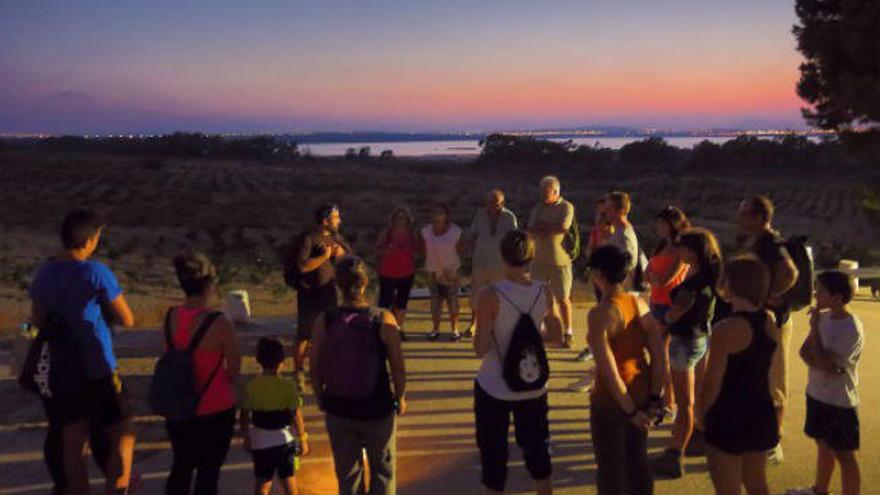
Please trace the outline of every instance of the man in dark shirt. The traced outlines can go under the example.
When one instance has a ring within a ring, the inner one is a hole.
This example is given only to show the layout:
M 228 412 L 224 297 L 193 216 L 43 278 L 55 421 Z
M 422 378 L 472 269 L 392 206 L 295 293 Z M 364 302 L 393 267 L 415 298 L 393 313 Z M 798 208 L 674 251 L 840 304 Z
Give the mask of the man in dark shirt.
M 351 253 L 351 249 L 339 233 L 341 218 L 338 206 L 326 203 L 316 210 L 314 216 L 315 223 L 313 228 L 306 233 L 298 253 L 298 268 L 301 273 L 297 290 L 297 312 L 298 320 L 295 341 L 295 351 L 294 358 L 298 383 L 303 384 L 305 379 L 304 366 L 305 358 L 312 335 L 312 328 L 316 317 L 326 310 L 337 306 L 336 276 L 335 263 L 344 256 Z
M 798 269 L 786 249 L 784 239 L 772 227 L 774 208 L 772 201 L 764 196 L 756 196 L 745 200 L 739 205 L 736 221 L 739 229 L 746 237 L 746 248 L 766 264 L 771 274 L 771 289 L 765 305 L 775 316 L 779 333 L 777 337 L 782 355 L 781 365 L 772 366 L 770 372 L 771 393 L 777 413 L 780 430 L 780 438 L 789 385 L 789 359 L 793 328 L 790 316 L 790 308 L 783 296 L 794 286 L 798 277 Z M 778 464 L 783 460 L 781 441 L 779 446 L 769 453 L 771 462 Z

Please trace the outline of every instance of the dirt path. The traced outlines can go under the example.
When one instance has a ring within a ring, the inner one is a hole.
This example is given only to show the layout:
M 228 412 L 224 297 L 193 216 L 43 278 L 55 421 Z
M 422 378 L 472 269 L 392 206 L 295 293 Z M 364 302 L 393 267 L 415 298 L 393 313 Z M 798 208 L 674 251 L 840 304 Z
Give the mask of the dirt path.
M 413 320 L 409 328 L 416 336 L 404 345 L 409 373 L 410 413 L 400 420 L 398 430 L 399 493 L 419 495 L 479 493 L 479 466 L 473 431 L 472 384 L 478 364 L 468 343 L 426 343 L 418 333 L 426 331 L 428 320 Z M 590 445 L 587 396 L 566 391 L 564 387 L 587 367 L 572 360 L 576 352 L 555 350 L 550 352 L 553 370 L 550 398 L 556 487 L 559 494 L 595 494 L 595 466 Z M 13 380 L 6 376 L 0 379 L 0 489 L 0 494 L 47 494 L 49 485 L 42 459 L 43 422 L 36 399 L 18 391 Z M 147 412 L 144 396 L 159 340 L 157 331 L 133 331 L 116 338 L 122 365 L 138 413 L 139 437 L 135 469 L 143 474 L 145 482 L 138 494 L 161 494 L 171 455 L 161 423 Z M 880 327 L 880 304 L 863 297 L 853 306 L 865 325 L 868 343 L 861 368 L 862 466 L 864 493 L 872 493 L 873 487 L 880 486 L 880 461 L 875 454 L 880 437 L 880 386 L 880 360 L 873 359 L 873 329 Z M 806 485 L 812 482 L 815 448 L 802 433 L 806 368 L 794 357 L 792 381 L 793 396 L 786 421 L 785 464 L 768 469 L 773 493 L 782 493 L 787 488 Z M 307 495 L 336 493 L 327 439 L 319 412 L 310 402 L 304 411 L 315 449 L 310 457 L 303 459 L 299 479 L 300 493 Z M 251 493 L 251 461 L 237 443 L 233 445 L 223 472 L 221 494 Z M 704 459 L 688 459 L 685 479 L 657 482 L 656 494 L 712 493 Z M 256 338 L 268 333 L 287 333 L 288 322 L 275 320 L 240 330 L 247 353 L 251 354 Z M 513 493 L 527 493 L 530 487 L 517 447 L 512 445 L 508 489 Z M 652 433 L 649 444 L 652 451 L 659 451 L 670 433 L 667 425 Z M 795 346 L 799 346 L 807 330 L 804 314 L 795 316 Z M 254 361 L 247 359 L 245 373 L 257 372 Z M 583 322 L 585 308 L 579 308 L 574 321 Z M 582 343 L 584 329 L 575 336 Z M 832 488 L 839 493 L 837 476 Z

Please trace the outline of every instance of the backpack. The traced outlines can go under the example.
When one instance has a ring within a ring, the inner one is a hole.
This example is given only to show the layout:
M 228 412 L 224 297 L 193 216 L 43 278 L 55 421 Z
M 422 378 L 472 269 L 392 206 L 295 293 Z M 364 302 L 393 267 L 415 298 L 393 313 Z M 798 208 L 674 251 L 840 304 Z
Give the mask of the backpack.
M 579 227 L 576 216 L 572 220 L 571 226 L 565 234 L 562 241 L 562 247 L 569 255 L 572 261 L 576 260 L 580 256 L 581 250 L 581 241 Z
M 361 311 L 334 307 L 325 313 L 325 336 L 320 355 L 320 369 L 326 393 L 331 396 L 344 399 L 356 400 L 368 398 L 375 390 L 378 383 L 381 367 L 384 367 L 383 345 L 379 336 L 380 324 L 380 314 L 372 309 Z
M 210 386 L 222 365 L 222 359 L 214 369 L 202 389 L 198 391 L 193 354 L 214 321 L 224 313 L 212 312 L 206 315 L 202 322 L 192 335 L 186 349 L 180 350 L 175 348 L 171 332 L 171 322 L 172 308 L 166 313 L 164 332 L 167 349 L 156 363 L 149 391 L 149 404 L 153 412 L 171 421 L 183 421 L 194 417 L 202 397 Z
M 55 313 L 50 313 L 34 340 L 30 344 L 19 377 L 19 386 L 26 391 L 37 393 L 44 399 L 50 399 L 80 397 L 85 388 L 87 363 L 81 347 L 73 335 L 73 330 L 66 320 Z M 61 299 L 65 299 L 70 291 L 70 284 L 62 294 Z M 74 278 L 83 269 L 79 268 L 74 274 Z
M 811 250 L 807 245 L 807 236 L 796 236 L 786 239 L 785 245 L 790 257 L 797 268 L 799 273 L 794 285 L 782 297 L 794 312 L 805 309 L 811 305 L 814 291 L 814 279 L 815 273 L 814 262 Z
M 549 364 L 543 344 L 543 339 L 531 316 L 531 312 L 537 302 L 544 294 L 544 287 L 540 289 L 538 295 L 527 312 L 521 310 L 496 286 L 495 291 L 500 295 L 515 309 L 521 314 L 513 331 L 507 351 L 503 357 L 500 353 L 500 349 L 493 330 L 492 337 L 502 365 L 502 376 L 506 384 L 512 391 L 517 392 L 540 390 L 548 382 L 550 373 Z
M 86 362 L 80 347 L 71 335 L 71 329 L 63 319 L 51 315 L 29 347 L 19 378 L 19 384 L 22 389 L 39 394 L 43 399 L 52 399 L 77 397 L 84 391 L 86 380 L 85 372 Z
M 280 256 L 282 264 L 285 284 L 289 287 L 295 290 L 299 289 L 302 285 L 302 273 L 299 267 L 299 255 L 308 232 L 304 231 L 294 236 L 292 240 L 280 248 Z

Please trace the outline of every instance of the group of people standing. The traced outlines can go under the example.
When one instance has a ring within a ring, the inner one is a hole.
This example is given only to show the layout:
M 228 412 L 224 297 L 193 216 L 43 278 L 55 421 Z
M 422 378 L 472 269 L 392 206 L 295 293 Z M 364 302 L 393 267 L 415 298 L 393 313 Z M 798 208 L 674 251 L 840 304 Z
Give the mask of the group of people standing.
M 285 278 L 297 291 L 297 327 L 293 349 L 295 382 L 283 377 L 284 345 L 273 337 L 259 340 L 255 356 L 263 371 L 236 393 L 242 358 L 232 323 L 210 306 L 217 287 L 217 270 L 204 254 L 186 254 L 173 261 L 184 300 L 167 312 L 163 352 L 185 352 L 190 357 L 198 404 L 190 416 L 165 421 L 174 457 L 165 493 L 217 494 L 219 478 L 238 420 L 245 445 L 254 458 L 255 494 L 269 493 L 276 477 L 285 493 L 296 493 L 297 458 L 311 451 L 301 409 L 307 379 L 325 419 L 340 495 L 359 493 L 367 483 L 371 495 L 396 492 L 396 418 L 407 411 L 403 329 L 418 258 L 424 257 L 433 316 L 429 339 L 438 339 L 443 307 L 447 305 L 453 341 L 470 336 L 481 364 L 474 383 L 474 416 L 485 493 L 503 493 L 507 477 L 508 433 L 511 417 L 528 471 L 540 495 L 552 493 L 552 463 L 545 344 L 573 349 L 572 287 L 579 246 L 574 206 L 562 197 L 559 179 L 547 176 L 540 181 L 540 198 L 522 229 L 500 190 L 490 191 L 467 231 L 452 223 L 448 205 L 436 204 L 431 223 L 418 230 L 408 209 L 396 207 L 374 243 L 379 287 L 378 309 L 368 300 L 369 271 L 340 233 L 340 208 L 329 203 L 315 211 L 314 227 L 299 235 Z M 628 193 L 616 191 L 600 198 L 585 254 L 596 301 L 587 316 L 587 343 L 577 359 L 595 359 L 595 374 L 570 385 L 573 390 L 590 391 L 590 420 L 599 494 L 652 494 L 654 477 L 681 478 L 688 446 L 704 446 L 717 493 L 767 494 L 766 460 L 782 461 L 782 420 L 789 395 L 788 376 L 792 328 L 787 295 L 800 276 L 783 239 L 772 227 L 773 205 L 765 196 L 746 199 L 740 206 L 735 221 L 747 240 L 742 253 L 725 258 L 712 231 L 692 226 L 683 211 L 670 205 L 655 216 L 659 243 L 648 260 L 628 216 L 632 207 Z M 126 493 L 132 484 L 131 463 L 135 440 L 131 411 L 112 348 L 110 324 L 134 325 L 134 319 L 115 278 L 107 267 L 91 259 L 105 224 L 97 213 L 83 209 L 67 215 L 62 226 L 63 255 L 42 265 L 31 288 L 34 325 L 47 328 L 54 317 L 64 320 L 84 363 L 85 385 L 68 394 L 43 395 L 49 426 L 45 456 L 58 494 L 88 494 L 83 445 L 89 442 L 106 476 L 108 494 Z M 844 495 L 858 494 L 857 364 L 863 343 L 861 325 L 846 306 L 853 297 L 851 280 L 839 271 L 820 274 L 810 333 L 800 353 L 810 368 L 806 433 L 819 443 L 817 483 L 798 494 L 826 494 L 836 458 L 844 474 Z M 470 250 L 473 260 L 470 301 L 475 317 L 463 333 L 458 328 L 461 256 Z M 647 432 L 671 415 L 675 417 L 667 449 L 655 459 L 648 459 Z

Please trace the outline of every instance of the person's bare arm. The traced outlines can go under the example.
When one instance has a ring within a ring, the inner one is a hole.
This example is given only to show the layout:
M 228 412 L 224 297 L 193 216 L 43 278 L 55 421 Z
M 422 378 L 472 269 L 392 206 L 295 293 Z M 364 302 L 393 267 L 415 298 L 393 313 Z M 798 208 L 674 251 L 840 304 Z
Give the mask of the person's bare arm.
M 291 428 L 299 438 L 302 449 L 302 455 L 305 456 L 310 453 L 310 447 L 308 439 L 308 435 L 306 431 L 304 419 L 301 408 L 297 407 L 295 410 L 292 420 Z
M 331 259 L 334 253 L 329 244 L 325 242 L 320 242 L 321 254 L 313 257 L 312 254 L 314 246 L 314 237 L 310 234 L 306 236 L 304 241 L 300 247 L 300 251 L 297 255 L 299 269 L 301 273 L 309 273 L 315 271 L 327 261 Z
M 608 334 L 621 320 L 612 307 L 599 305 L 590 310 L 588 317 L 588 342 L 594 356 L 596 372 L 607 386 L 610 394 L 625 413 L 630 414 L 636 411 L 637 407 L 632 398 L 628 393 L 628 390 L 620 375 L 608 338 Z
M 134 326 L 135 322 L 133 314 L 123 294 L 119 294 L 109 305 L 114 318 L 114 322 L 126 328 L 131 328 Z
M 400 401 L 405 400 L 406 390 L 406 374 L 405 363 L 402 351 L 400 337 L 400 332 L 395 318 L 391 312 L 382 311 L 381 336 L 386 348 L 394 387 L 395 398 Z
M 645 315 L 641 317 L 643 327 L 646 333 L 646 339 L 651 360 L 651 396 L 661 396 L 666 380 L 667 360 L 667 353 L 665 347 L 664 331 L 662 326 L 650 313 L 646 314 L 642 313 Z M 640 306 L 644 303 L 640 302 Z
M 711 354 L 707 357 L 706 366 L 706 372 L 701 393 L 702 399 L 700 402 L 701 408 L 697 413 L 702 424 L 706 413 L 716 401 L 719 395 L 725 373 L 732 340 L 731 333 L 735 324 L 728 320 L 718 324 L 713 330 L 710 339 Z
M 545 222 L 537 223 L 536 226 L 539 230 L 541 232 L 546 235 L 555 235 L 564 234 L 568 232 L 574 220 L 574 208 L 572 207 L 567 209 L 565 217 L 560 222 Z
M 769 299 L 772 301 L 777 301 L 788 291 L 793 287 L 796 282 L 799 275 L 799 271 L 790 256 L 786 256 L 774 264 L 773 269 L 772 286 L 771 286 Z
M 544 291 L 546 295 L 547 313 L 544 323 L 547 330 L 543 336 L 546 343 L 557 345 L 562 345 L 564 340 L 563 333 L 563 326 L 560 307 L 556 304 L 554 295 L 550 289 L 545 286 Z
M 235 333 L 234 327 L 231 321 L 225 317 L 221 317 L 216 319 L 212 325 L 212 331 L 216 332 L 221 348 L 222 353 L 226 361 L 226 371 L 230 380 L 234 383 L 237 379 L 241 370 L 241 355 L 240 350 Z
M 826 350 L 822 344 L 818 329 L 819 321 L 819 313 L 815 308 L 811 308 L 810 329 L 809 333 L 802 346 L 799 354 L 806 364 L 810 367 L 832 373 L 837 373 L 839 370 L 834 354 Z
M 675 323 L 683 317 L 693 306 L 696 300 L 696 294 L 690 290 L 680 290 L 672 302 L 671 308 L 666 314 L 664 323 L 668 325 Z
M 314 320 L 312 340 L 309 353 L 309 363 L 310 361 L 309 372 L 310 380 L 319 405 L 321 404 L 321 397 L 323 393 L 323 378 L 320 373 L 321 366 L 320 363 L 320 358 L 325 332 L 325 313 L 322 313 Z
M 476 328 L 473 342 L 473 346 L 476 356 L 481 359 L 488 353 L 491 348 L 492 340 L 492 333 L 494 330 L 494 323 L 499 311 L 499 303 L 498 296 L 493 288 L 489 287 L 483 289 L 479 296 L 476 314 Z

